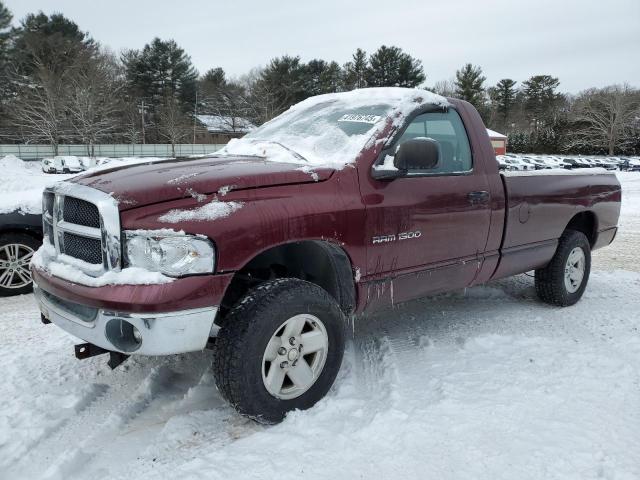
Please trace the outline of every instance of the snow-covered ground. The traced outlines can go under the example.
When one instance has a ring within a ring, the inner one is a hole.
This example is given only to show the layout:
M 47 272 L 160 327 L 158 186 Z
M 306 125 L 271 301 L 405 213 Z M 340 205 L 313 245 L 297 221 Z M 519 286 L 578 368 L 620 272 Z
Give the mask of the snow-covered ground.
M 584 298 L 576 306 L 564 309 L 544 305 L 536 299 L 531 278 L 523 275 L 465 291 L 410 303 L 379 316 L 357 320 L 339 378 L 329 395 L 310 411 L 291 413 L 280 426 L 261 426 L 239 416 L 218 396 L 210 370 L 211 352 L 159 358 L 134 358 L 112 372 L 101 357 L 77 362 L 72 353 L 76 340 L 52 325 L 42 325 L 32 295 L 0 299 L 0 362 L 3 374 L 0 384 L 0 479 L 6 479 L 300 479 L 527 479 L 640 479 L 640 173 L 618 173 L 624 188 L 622 228 L 613 246 L 594 253 L 594 270 Z

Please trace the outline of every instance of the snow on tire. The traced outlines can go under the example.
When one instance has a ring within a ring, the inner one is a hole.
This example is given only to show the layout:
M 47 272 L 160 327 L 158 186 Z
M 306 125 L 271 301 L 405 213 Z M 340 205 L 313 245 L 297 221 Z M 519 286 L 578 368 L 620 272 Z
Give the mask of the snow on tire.
M 214 374 L 219 391 L 240 413 L 263 423 L 275 423 L 281 421 L 289 410 L 309 408 L 326 395 L 336 377 L 342 362 L 345 340 L 345 318 L 337 303 L 325 290 L 314 284 L 296 279 L 280 279 L 267 282 L 250 291 L 227 316 L 217 338 L 214 356 Z
M 572 230 L 566 230 L 560 238 L 557 249 L 552 259 L 546 267 L 535 271 L 535 286 L 538 297 L 543 301 L 550 304 L 560 306 L 569 306 L 574 304 L 582 297 L 588 282 L 591 265 L 591 255 L 590 244 L 584 233 Z

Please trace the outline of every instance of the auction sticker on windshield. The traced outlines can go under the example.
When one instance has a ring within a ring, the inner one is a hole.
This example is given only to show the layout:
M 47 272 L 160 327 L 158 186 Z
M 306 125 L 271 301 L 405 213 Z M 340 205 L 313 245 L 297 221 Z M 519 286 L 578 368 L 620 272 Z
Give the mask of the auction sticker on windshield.
M 339 117 L 338 122 L 353 122 L 373 124 L 377 123 L 381 118 L 380 116 L 367 114 L 345 114 L 340 118 Z

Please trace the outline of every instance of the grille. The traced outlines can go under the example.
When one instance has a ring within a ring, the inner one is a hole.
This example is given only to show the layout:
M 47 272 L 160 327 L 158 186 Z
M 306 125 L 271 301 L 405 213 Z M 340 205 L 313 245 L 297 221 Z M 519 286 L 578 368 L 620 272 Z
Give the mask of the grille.
M 43 200 L 43 229 L 45 236 L 50 242 L 55 251 L 55 258 L 64 263 L 71 263 L 73 257 L 83 262 L 72 264 L 88 275 L 96 277 L 109 270 L 119 270 L 121 266 L 121 234 L 117 202 L 108 194 L 79 184 L 62 182 L 45 190 Z M 53 258 L 53 251 L 49 250 Z
M 100 217 L 97 206 L 89 202 L 72 197 L 65 197 L 64 204 L 63 217 L 64 221 L 75 224 L 95 228 L 100 228 Z
M 92 264 L 103 264 L 101 239 L 89 238 L 65 232 L 63 241 L 65 254 L 79 259 Z M 65 204 L 67 200 L 65 199 Z

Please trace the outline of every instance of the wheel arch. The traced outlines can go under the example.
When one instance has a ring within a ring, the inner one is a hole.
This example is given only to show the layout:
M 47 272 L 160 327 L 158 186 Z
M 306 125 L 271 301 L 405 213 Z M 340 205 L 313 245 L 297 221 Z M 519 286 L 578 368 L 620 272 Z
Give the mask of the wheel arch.
M 572 230 L 579 231 L 585 234 L 589 242 L 591 247 L 593 247 L 597 241 L 598 221 L 596 214 L 593 211 L 587 210 L 582 212 L 581 212 L 574 215 L 566 226 L 565 230 Z
M 264 250 L 257 254 L 235 273 L 223 297 L 220 308 L 223 316 L 251 289 L 266 281 L 278 278 L 297 278 L 316 284 L 328 292 L 336 301 L 345 314 L 351 314 L 356 308 L 356 289 L 351 259 L 342 247 L 326 240 L 303 240 L 280 244 Z

